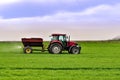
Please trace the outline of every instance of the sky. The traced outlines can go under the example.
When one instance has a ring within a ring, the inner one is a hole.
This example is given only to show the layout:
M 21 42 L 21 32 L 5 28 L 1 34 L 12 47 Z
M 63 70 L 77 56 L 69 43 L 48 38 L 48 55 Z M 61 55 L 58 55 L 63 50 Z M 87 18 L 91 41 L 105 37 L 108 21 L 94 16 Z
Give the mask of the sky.
M 106 40 L 111 39 L 115 37 L 120 35 L 120 0 L 0 0 L 0 41 L 20 41 L 22 37 L 23 38 L 37 37 L 41 37 L 45 40 L 50 40 L 50 34 L 55 33 L 64 33 L 71 36 L 72 40 Z

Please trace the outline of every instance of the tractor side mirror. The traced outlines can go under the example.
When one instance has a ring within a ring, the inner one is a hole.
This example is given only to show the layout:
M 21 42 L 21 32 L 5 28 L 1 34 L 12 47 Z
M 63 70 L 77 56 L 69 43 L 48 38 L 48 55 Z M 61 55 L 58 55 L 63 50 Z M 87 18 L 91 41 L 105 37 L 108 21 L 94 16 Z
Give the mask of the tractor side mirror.
M 66 39 L 68 39 L 68 36 L 66 36 Z
M 70 41 L 70 36 L 66 36 L 67 41 Z

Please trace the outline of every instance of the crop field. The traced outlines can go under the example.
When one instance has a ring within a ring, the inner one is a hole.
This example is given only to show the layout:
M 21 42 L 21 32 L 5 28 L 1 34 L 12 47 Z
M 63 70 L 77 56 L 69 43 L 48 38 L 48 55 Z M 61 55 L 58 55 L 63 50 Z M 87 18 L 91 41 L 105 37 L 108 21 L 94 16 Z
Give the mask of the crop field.
M 67 52 L 63 52 L 63 54 L 50 54 L 47 52 L 43 52 L 35 51 L 31 54 L 24 54 L 23 51 L 23 46 L 21 42 L 0 42 L 0 80 L 120 80 L 120 41 L 85 41 L 87 42 L 83 41 L 78 43 L 81 44 L 82 48 L 81 54 L 76 55 L 74 54 L 68 54 Z M 45 43 L 46 47 L 48 43 Z

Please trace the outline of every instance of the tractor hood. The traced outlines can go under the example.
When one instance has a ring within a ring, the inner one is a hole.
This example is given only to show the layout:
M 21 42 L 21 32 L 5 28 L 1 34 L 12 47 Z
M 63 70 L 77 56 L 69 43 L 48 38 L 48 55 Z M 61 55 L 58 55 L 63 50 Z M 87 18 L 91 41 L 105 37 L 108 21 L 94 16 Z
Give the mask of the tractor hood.
M 78 45 L 76 42 L 72 41 L 68 41 L 68 46 L 73 46 Z

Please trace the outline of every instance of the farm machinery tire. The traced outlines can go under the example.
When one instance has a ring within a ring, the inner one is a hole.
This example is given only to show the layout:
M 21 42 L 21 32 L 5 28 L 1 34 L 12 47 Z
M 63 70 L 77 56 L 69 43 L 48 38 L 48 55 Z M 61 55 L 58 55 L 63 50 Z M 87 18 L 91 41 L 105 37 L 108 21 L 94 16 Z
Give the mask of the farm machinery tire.
M 49 53 L 58 54 L 62 52 L 62 46 L 61 45 L 57 43 L 54 43 L 50 45 L 49 49 Z
M 33 51 L 31 47 L 27 46 L 28 47 L 24 47 L 24 53 L 29 54 L 33 52 L 31 51 Z
M 70 51 L 71 54 L 80 54 L 80 52 L 81 48 L 76 46 L 73 46 Z

